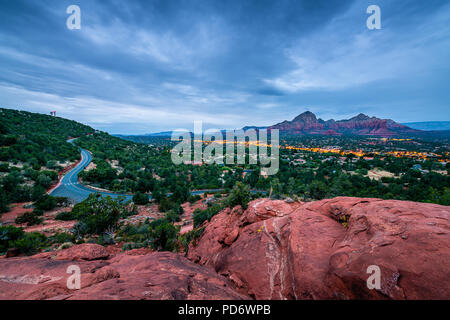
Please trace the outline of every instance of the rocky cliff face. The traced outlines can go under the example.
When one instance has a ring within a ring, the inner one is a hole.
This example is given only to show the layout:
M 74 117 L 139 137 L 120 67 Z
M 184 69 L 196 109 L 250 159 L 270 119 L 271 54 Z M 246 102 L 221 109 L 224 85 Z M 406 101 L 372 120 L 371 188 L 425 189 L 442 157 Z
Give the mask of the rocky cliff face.
M 105 248 L 95 244 L 85 244 L 54 252 L 43 253 L 30 257 L 0 258 L 0 299 L 256 299 L 450 299 L 450 225 L 450 207 L 430 204 L 388 200 L 341 197 L 309 203 L 289 203 L 280 200 L 258 199 L 251 202 L 245 211 L 238 207 L 224 210 L 205 224 L 205 230 L 196 244 L 190 246 L 187 259 L 181 254 L 140 249 L 124 252 L 115 247 Z M 72 264 L 81 268 L 81 290 L 67 289 L 67 269 Z M 377 266 L 381 272 L 379 289 L 368 289 L 367 282 L 370 275 L 367 271 L 369 266 Z
M 233 281 L 238 291 L 257 299 L 450 299 L 449 263 L 450 259 L 449 207 L 430 204 L 372 199 L 348 198 L 343 197 L 300 205 L 267 200 L 254 200 L 244 212 L 238 208 L 227 210 L 214 217 L 207 226 L 198 244 L 190 248 L 189 258 L 196 263 L 211 266 L 220 274 Z M 381 289 L 369 290 L 367 286 L 368 266 L 378 266 L 381 271 Z
M 271 129 L 279 129 L 281 132 L 289 134 L 321 134 L 330 135 L 351 134 L 362 135 L 389 136 L 419 132 L 418 130 L 415 130 L 395 122 L 389 119 L 381 119 L 374 117 L 369 117 L 363 114 L 360 114 L 350 119 L 337 121 L 330 119 L 332 120 L 325 121 L 321 119 L 317 119 L 315 115 L 311 112 L 307 111 L 298 116 L 291 121 L 285 121 L 268 128 Z

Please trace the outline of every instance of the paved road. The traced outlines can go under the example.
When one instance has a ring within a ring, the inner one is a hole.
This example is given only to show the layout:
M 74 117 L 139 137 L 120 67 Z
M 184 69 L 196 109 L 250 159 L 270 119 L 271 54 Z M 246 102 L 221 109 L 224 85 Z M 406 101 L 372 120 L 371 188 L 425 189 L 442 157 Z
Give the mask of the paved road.
M 99 191 L 94 190 L 83 185 L 78 182 L 78 174 L 83 171 L 85 167 L 89 165 L 92 160 L 92 156 L 86 149 L 81 149 L 81 155 L 82 159 L 79 164 L 67 173 L 62 179 L 59 186 L 52 191 L 49 195 L 56 196 L 66 197 L 72 200 L 76 203 L 80 202 L 87 198 L 90 194 L 95 193 L 99 193 L 105 196 L 110 196 L 114 198 L 120 196 L 124 196 L 127 200 L 131 200 L 132 196 L 130 195 L 124 195 L 116 193 L 107 192 Z
M 92 160 L 92 156 L 89 151 L 81 148 L 81 156 L 82 158 L 79 164 L 67 173 L 62 179 L 60 183 L 56 188 L 51 191 L 50 195 L 57 197 L 66 197 L 73 201 L 73 202 L 78 203 L 86 199 L 90 194 L 95 193 L 99 193 L 103 196 L 110 196 L 114 198 L 119 196 L 123 196 L 127 200 L 132 200 L 132 195 L 128 194 L 124 194 L 100 191 L 95 190 L 87 187 L 83 185 L 78 182 L 78 174 L 84 170 L 89 164 Z M 211 189 L 207 190 L 193 191 L 190 193 L 193 195 L 198 195 L 202 194 L 206 192 L 216 192 L 222 189 Z M 66 142 L 72 143 L 76 139 L 71 139 Z M 151 196 L 148 197 L 151 199 Z
M 87 167 L 92 160 L 92 156 L 88 150 L 80 149 L 82 158 L 79 164 L 67 173 L 62 179 L 57 187 L 50 192 L 50 195 L 57 197 L 66 197 L 76 203 L 78 203 L 86 199 L 90 194 L 97 193 L 101 194 L 103 196 L 110 196 L 114 198 L 121 196 L 128 200 L 132 200 L 132 195 L 100 191 L 84 186 L 78 182 L 78 174 L 83 171 L 85 167 Z M 190 192 L 193 195 L 198 195 L 203 194 L 206 192 L 217 192 L 224 189 L 208 189 L 206 190 L 199 190 Z M 261 192 L 266 193 L 265 191 L 252 190 L 252 193 Z M 72 144 L 75 139 L 70 139 L 66 141 Z M 150 195 L 148 199 L 152 199 Z

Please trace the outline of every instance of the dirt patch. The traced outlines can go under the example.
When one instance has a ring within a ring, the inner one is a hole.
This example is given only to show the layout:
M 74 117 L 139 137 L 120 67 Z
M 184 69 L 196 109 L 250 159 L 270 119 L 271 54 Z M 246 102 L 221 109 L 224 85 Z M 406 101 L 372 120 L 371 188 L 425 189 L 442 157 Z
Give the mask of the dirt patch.
M 375 169 L 368 171 L 367 175 L 370 179 L 379 181 L 382 177 L 386 177 L 391 178 L 395 176 L 393 173 L 387 171 L 376 169 Z
M 86 172 L 91 170 L 96 169 L 96 164 L 92 162 L 84 169 L 85 172 L 86 170 Z
M 448 174 L 446 170 L 433 170 L 433 172 L 443 175 L 448 176 Z
M 44 213 L 43 217 L 44 221 L 41 224 L 29 227 L 25 225 L 21 225 L 24 229 L 24 231 L 29 232 L 39 232 L 49 236 L 53 235 L 57 233 L 66 232 L 70 232 L 76 222 L 77 221 L 65 221 L 55 220 L 56 215 L 62 212 L 70 212 L 73 208 L 60 208 L 55 210 L 49 211 Z
M 13 203 L 10 208 L 10 212 L 4 213 L 0 216 L 0 223 L 7 225 L 10 224 L 15 224 L 15 220 L 17 216 L 24 214 L 26 212 L 30 212 L 34 210 L 32 209 L 26 209 L 22 207 L 25 205 L 29 205 L 32 203 L 30 202 L 27 202 L 23 203 Z
M 13 225 L 17 227 L 22 227 L 25 232 L 39 232 L 49 236 L 53 235 L 57 233 L 65 232 L 69 232 L 71 228 L 72 228 L 76 221 L 64 221 L 54 220 L 57 214 L 63 211 L 71 211 L 73 208 L 61 208 L 46 212 L 42 215 L 43 221 L 40 225 L 28 226 L 25 224 L 16 224 L 15 219 L 26 212 L 31 212 L 34 210 L 30 208 L 26 209 L 22 206 L 32 204 L 27 202 L 28 203 L 15 203 L 9 212 L 3 214 L 0 218 L 0 223 L 4 225 Z
M 106 160 L 111 166 L 114 169 L 116 169 L 118 174 L 122 173 L 123 172 L 123 168 L 119 166 L 119 161 L 117 160 Z

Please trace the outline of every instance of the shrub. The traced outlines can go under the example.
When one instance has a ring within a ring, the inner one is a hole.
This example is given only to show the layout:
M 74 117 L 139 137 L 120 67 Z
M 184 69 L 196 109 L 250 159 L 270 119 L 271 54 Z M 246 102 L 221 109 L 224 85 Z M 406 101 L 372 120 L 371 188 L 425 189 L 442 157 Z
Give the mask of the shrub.
M 146 223 L 142 223 L 137 225 L 128 224 L 122 227 L 121 228 L 117 233 L 117 237 L 126 242 L 130 242 L 141 243 L 149 240 L 151 231 L 151 226 L 147 221 Z
M 76 214 L 72 211 L 63 211 L 59 213 L 58 213 L 55 218 L 56 220 L 67 221 L 77 220 L 77 218 Z
M 194 210 L 193 214 L 194 228 L 195 228 L 201 225 L 203 222 L 208 220 L 209 221 L 211 217 L 210 216 L 208 210 L 201 210 L 197 208 L 197 209 Z
M 165 219 L 173 223 L 173 222 L 177 222 L 181 221 L 180 214 L 178 213 L 173 209 L 170 209 L 165 215 Z
M 219 213 L 224 207 L 223 203 L 218 202 L 220 203 L 214 203 L 206 209 L 205 210 L 195 209 L 193 214 L 194 228 L 196 228 L 202 225 L 204 221 L 210 221 L 212 217 Z
M 114 237 L 113 233 L 107 232 L 105 232 L 99 236 L 97 240 L 97 244 L 104 245 L 110 245 L 115 244 Z
M 130 208 L 125 205 L 123 197 L 114 199 L 109 196 L 103 197 L 99 194 L 91 194 L 88 198 L 80 203 L 76 204 L 72 210 L 72 215 L 80 221 L 74 227 L 78 236 L 82 236 L 88 234 L 95 234 L 100 235 L 107 231 L 116 229 L 118 220 L 136 213 L 135 207 Z M 71 216 L 69 214 L 61 216 L 67 218 Z
M 148 204 L 149 200 L 149 199 L 148 195 L 142 193 L 138 191 L 138 192 L 135 193 L 133 197 L 133 202 L 138 205 L 144 205 Z
M 154 221 L 150 224 L 152 229 L 150 235 L 152 241 L 151 244 L 153 248 L 157 250 L 168 251 L 174 251 L 176 248 L 177 238 L 179 230 L 179 227 L 176 227 L 171 223 L 165 219 L 159 219 Z
M 39 217 L 43 216 L 44 212 L 44 211 L 40 209 L 34 208 L 32 212 L 33 213 L 37 216 Z
M 56 160 L 49 160 L 48 162 L 47 160 L 46 167 L 53 170 L 60 170 L 61 168 L 62 167 L 58 165 Z
M 120 228 L 116 235 L 116 238 L 126 242 L 122 250 L 128 250 L 139 247 L 140 248 L 150 246 L 156 250 L 173 251 L 177 248 L 177 240 L 179 229 L 179 227 L 175 227 L 168 219 L 162 218 L 164 219 L 158 219 L 151 222 L 147 221 L 138 225 L 125 225 Z
M 75 238 L 73 234 L 63 232 L 54 235 L 48 238 L 51 243 L 54 244 L 60 244 L 69 243 L 69 242 L 73 243 L 75 242 Z
M 0 226 L 0 254 L 7 253 L 8 249 L 13 248 L 17 249 L 19 253 L 28 254 L 33 254 L 37 252 L 43 248 L 49 245 L 50 243 L 45 235 L 35 232 L 29 233 L 25 233 L 22 228 L 18 228 L 13 226 Z
M 170 197 L 172 200 L 173 201 L 177 203 L 182 203 L 188 200 L 191 195 L 190 196 L 190 191 L 188 187 L 186 186 L 182 186 L 178 185 L 175 189 L 173 193 Z
M 26 212 L 23 214 L 16 217 L 15 222 L 15 223 L 20 224 L 25 224 L 26 222 L 27 226 L 30 226 L 37 225 L 42 223 L 43 219 L 41 218 L 33 211 L 34 212 Z
M 190 203 L 194 203 L 202 198 L 201 197 L 200 195 L 191 195 L 188 200 Z
M 54 208 L 59 207 L 64 207 L 68 206 L 69 202 L 69 200 L 65 197 L 55 197 L 47 195 L 42 195 L 38 200 L 34 202 L 34 206 L 38 209 L 45 211 L 53 210 Z
M 143 243 L 125 243 L 122 247 L 122 251 L 126 251 L 136 249 L 143 248 L 147 246 L 147 244 Z
M 158 210 L 161 212 L 166 212 L 175 207 L 176 205 L 176 203 L 175 203 L 164 197 L 164 198 L 161 199 L 159 203 Z
M 30 255 L 35 253 L 49 244 L 48 240 L 45 235 L 35 232 L 29 233 L 24 233 L 22 237 L 10 243 L 10 247 L 18 249 L 20 253 L 22 253 Z
M 116 225 L 119 218 L 119 211 L 115 209 L 110 210 L 112 211 L 106 210 L 98 211 L 91 214 L 85 217 L 82 221 L 86 224 L 87 228 L 87 234 L 101 234 L 107 230 L 114 229 Z
M 200 238 L 205 228 L 206 227 L 201 227 L 203 228 L 196 228 L 184 234 L 179 236 L 178 239 L 179 242 L 184 249 L 185 255 L 186 256 L 188 252 L 190 243 L 193 242 L 194 245 L 196 245 L 196 241 Z
M 82 239 L 85 235 L 89 233 L 89 230 L 87 224 L 83 222 L 79 222 L 75 224 L 72 230 L 72 231 L 74 235 L 77 239 Z
M 22 228 L 18 228 L 14 226 L 10 225 L 8 226 L 0 226 L 0 254 L 4 254 L 9 248 L 11 243 L 18 239 L 24 235 L 24 232 Z

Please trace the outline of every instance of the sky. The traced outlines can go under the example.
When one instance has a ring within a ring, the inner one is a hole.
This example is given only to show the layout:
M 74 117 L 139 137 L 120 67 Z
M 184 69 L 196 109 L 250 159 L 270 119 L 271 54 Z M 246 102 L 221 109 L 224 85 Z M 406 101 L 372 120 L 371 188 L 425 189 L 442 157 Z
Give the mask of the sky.
M 265 126 L 292 119 L 308 109 L 324 120 L 349 118 L 359 113 L 406 122 L 450 120 L 450 0 L 383 1 L 317 0 L 312 1 L 220 0 L 189 1 L 167 0 L 100 0 L 77 1 L 73 0 L 0 0 L 0 107 L 44 113 L 56 111 L 58 116 L 72 119 L 113 134 L 142 134 L 182 128 L 192 130 L 194 121 L 203 121 L 203 128 L 231 129 L 251 125 Z M 79 5 L 81 12 L 81 29 L 69 30 L 65 24 L 69 16 L 65 11 L 69 5 Z M 370 15 L 366 11 L 369 5 L 379 5 L 381 13 L 381 29 L 368 30 L 366 22 Z

